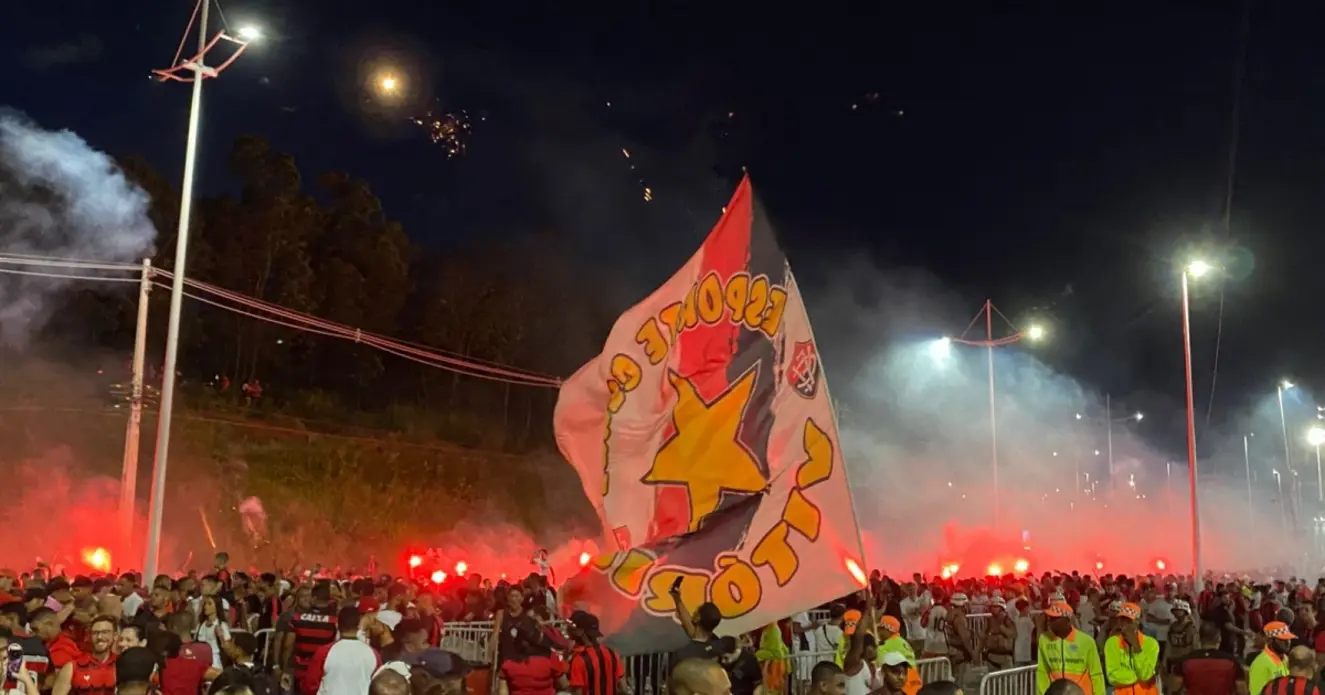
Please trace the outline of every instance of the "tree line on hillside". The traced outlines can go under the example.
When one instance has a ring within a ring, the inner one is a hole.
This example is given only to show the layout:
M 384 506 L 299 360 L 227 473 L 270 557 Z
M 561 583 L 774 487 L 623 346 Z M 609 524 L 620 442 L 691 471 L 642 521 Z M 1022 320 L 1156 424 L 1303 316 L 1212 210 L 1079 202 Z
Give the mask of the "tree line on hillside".
M 549 238 L 535 235 L 444 251 L 425 251 L 386 212 L 368 183 L 340 172 L 327 172 L 307 181 L 293 157 L 252 136 L 239 138 L 228 151 L 227 166 L 239 193 L 196 199 L 191 225 L 188 277 L 322 318 L 467 357 L 565 377 L 597 350 L 614 316 L 597 304 Z M 548 445 L 555 390 L 483 380 L 413 363 L 351 342 L 292 330 L 195 302 L 187 302 L 182 322 L 180 368 L 186 382 L 199 390 L 215 375 L 227 377 L 234 388 L 255 377 L 264 385 L 262 408 L 310 415 L 353 418 L 363 414 L 395 412 L 394 426 L 423 431 L 467 445 L 521 451 Z M 107 347 L 127 356 L 133 337 L 137 294 L 124 287 L 79 286 L 65 296 L 65 305 L 41 331 L 44 339 Z M 123 170 L 152 196 L 151 217 L 159 233 L 153 263 L 161 269 L 173 266 L 180 194 L 174 184 L 140 158 L 123 159 Z M 157 290 L 152 295 L 149 359 L 161 363 L 170 292 Z

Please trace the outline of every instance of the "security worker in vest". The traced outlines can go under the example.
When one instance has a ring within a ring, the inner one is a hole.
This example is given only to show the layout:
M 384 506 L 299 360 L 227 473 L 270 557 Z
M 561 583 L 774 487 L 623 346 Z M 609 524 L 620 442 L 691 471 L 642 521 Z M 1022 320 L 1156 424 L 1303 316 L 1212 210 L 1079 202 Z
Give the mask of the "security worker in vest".
M 1036 674 L 1036 695 L 1044 695 L 1052 682 L 1061 679 L 1067 679 L 1075 683 L 1088 695 L 1106 695 L 1101 662 L 1096 644 L 1089 635 L 1074 628 L 1072 620 L 1073 612 L 1070 606 L 1064 602 L 1054 602 L 1043 612 L 1048 619 L 1048 632 L 1040 636 L 1038 646 L 1038 662 Z
M 1141 633 L 1137 626 L 1142 614 L 1138 604 L 1129 602 L 1122 605 L 1118 611 L 1116 632 L 1105 640 L 1104 659 L 1107 665 L 1109 682 L 1113 687 L 1115 695 L 1159 695 L 1156 678 L 1159 662 L 1159 644 L 1157 640 Z
M 1292 645 L 1291 640 L 1298 638 L 1285 623 L 1280 621 L 1274 621 L 1265 625 L 1264 630 L 1267 645 L 1251 664 L 1248 676 L 1248 692 L 1252 695 L 1259 695 L 1267 683 L 1277 678 L 1289 675 L 1286 657 Z

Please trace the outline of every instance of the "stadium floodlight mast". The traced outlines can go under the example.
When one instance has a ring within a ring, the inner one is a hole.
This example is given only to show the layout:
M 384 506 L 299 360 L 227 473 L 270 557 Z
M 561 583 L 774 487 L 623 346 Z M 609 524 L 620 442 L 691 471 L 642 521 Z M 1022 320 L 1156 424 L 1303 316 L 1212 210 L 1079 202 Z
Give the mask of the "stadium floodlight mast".
M 222 30 L 209 40 L 208 29 L 209 0 L 202 0 L 195 11 L 198 21 L 198 54 L 182 61 L 178 52 L 171 68 L 152 71 L 158 79 L 193 83 L 187 132 L 178 228 L 176 243 L 162 387 L 160 397 L 159 415 L 149 513 L 149 530 L 143 576 L 153 576 L 157 574 L 174 392 L 177 372 L 177 360 L 180 318 L 184 289 L 203 82 L 208 78 L 215 78 L 238 58 L 251 42 L 261 37 L 261 31 L 256 26 L 245 26 L 239 29 L 238 36 L 231 36 Z M 214 67 L 206 65 L 206 54 L 223 41 L 237 46 L 230 57 Z
M 949 356 L 953 343 L 986 348 L 988 377 L 991 444 L 991 460 L 993 503 L 993 527 L 997 531 L 1000 521 L 1000 500 L 995 381 L 993 362 L 993 348 L 1016 343 L 1025 340 L 1038 343 L 1047 337 L 1047 329 L 1041 324 L 1033 323 L 1024 331 L 1018 329 L 988 299 L 960 337 L 941 337 L 930 344 L 930 355 L 938 361 Z M 1013 330 L 1012 334 L 999 338 L 994 338 L 991 319 L 996 312 Z M 968 339 L 966 336 L 976 324 L 982 315 L 985 319 L 986 335 L 984 339 Z
M 1192 553 L 1192 573 L 1195 591 L 1200 592 L 1203 588 L 1200 535 L 1200 527 L 1197 488 L 1197 460 L 1190 332 L 1189 277 L 1198 279 L 1210 273 L 1214 268 L 1206 261 L 1197 258 L 1185 266 L 1181 273 L 1181 304 L 1182 332 L 1185 374 L 1186 421 L 1188 453 L 1188 472 Z

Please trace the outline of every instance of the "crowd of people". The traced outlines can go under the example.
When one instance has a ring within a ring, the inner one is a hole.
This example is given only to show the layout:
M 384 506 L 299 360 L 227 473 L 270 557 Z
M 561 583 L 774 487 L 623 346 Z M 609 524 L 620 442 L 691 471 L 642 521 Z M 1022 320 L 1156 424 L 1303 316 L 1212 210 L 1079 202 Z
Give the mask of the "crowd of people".
M 661 661 L 668 667 L 635 683 L 628 677 L 626 660 L 603 643 L 598 617 L 579 610 L 561 622 L 553 585 L 538 571 L 515 583 L 468 574 L 436 583 L 419 578 L 232 572 L 222 552 L 210 572 L 156 577 L 147 585 L 136 574 L 68 576 L 0 570 L 0 645 L 7 655 L 6 691 L 28 695 L 277 695 L 489 695 L 652 695 L 895 695 L 955 695 L 972 674 L 1034 666 L 1036 695 L 1190 693 L 1194 695 L 1311 695 L 1318 662 L 1325 663 L 1325 628 L 1315 617 L 1325 605 L 1325 578 L 1312 587 L 1297 578 L 1255 581 L 1250 577 L 1208 578 L 1197 592 L 1187 576 L 1048 574 L 956 579 L 915 576 L 901 582 L 876 572 L 865 590 L 743 635 L 723 635 L 721 615 L 712 603 L 689 608 L 678 600 L 676 617 L 688 641 Z M 491 650 L 469 660 L 445 647 L 448 624 L 490 622 Z M 921 660 L 943 656 L 952 667 L 953 681 L 922 682 Z

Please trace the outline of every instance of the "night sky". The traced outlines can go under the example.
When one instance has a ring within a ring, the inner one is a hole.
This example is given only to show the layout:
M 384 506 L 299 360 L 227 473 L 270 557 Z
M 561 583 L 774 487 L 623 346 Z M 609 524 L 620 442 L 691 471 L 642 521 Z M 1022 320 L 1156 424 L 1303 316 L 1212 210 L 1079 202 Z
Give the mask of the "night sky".
M 906 324 L 919 333 L 959 332 L 987 296 L 1015 321 L 1038 310 L 1052 321 L 1053 344 L 1043 348 L 1045 362 L 1123 400 L 1180 411 L 1182 383 L 1177 263 L 1201 248 L 1228 265 L 1214 422 L 1270 395 L 1282 375 L 1321 384 L 1325 328 L 1313 318 L 1325 276 L 1317 270 L 1319 226 L 1325 219 L 1325 129 L 1318 127 L 1325 88 L 1325 46 L 1317 38 L 1325 10 L 1311 2 L 1253 3 L 1250 14 L 1231 230 L 1222 221 L 1243 2 L 955 4 L 949 3 L 671 4 L 223 1 L 229 26 L 258 21 L 269 35 L 206 89 L 201 192 L 225 191 L 224 151 L 235 135 L 257 133 L 295 156 L 307 176 L 339 168 L 367 180 L 419 245 L 438 248 L 526 234 L 551 234 L 596 269 L 589 275 L 626 305 L 653 286 L 695 249 L 746 166 L 815 308 L 821 297 L 850 295 L 864 308 L 917 306 L 916 293 L 935 295 L 933 318 Z M 0 95 L 47 127 L 69 128 L 113 154 L 142 154 L 173 178 L 181 169 L 189 87 L 150 81 L 149 70 L 169 65 L 193 2 L 79 2 L 9 3 L 0 12 Z M 1218 281 L 1196 289 L 1193 320 L 1198 408 L 1209 400 L 1219 308 Z M 464 157 L 451 158 L 406 119 L 429 111 L 467 111 L 474 127 Z M 366 86 L 384 68 L 408 83 L 408 104 L 382 105 Z M 851 311 L 839 301 L 820 312 Z

